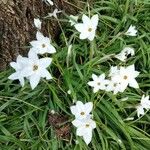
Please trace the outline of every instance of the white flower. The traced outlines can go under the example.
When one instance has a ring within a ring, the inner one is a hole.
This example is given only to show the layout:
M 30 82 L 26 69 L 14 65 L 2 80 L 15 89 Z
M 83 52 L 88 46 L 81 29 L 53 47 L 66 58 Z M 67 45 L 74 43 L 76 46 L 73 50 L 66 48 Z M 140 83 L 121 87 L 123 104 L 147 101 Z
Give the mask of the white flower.
M 44 37 L 42 33 L 38 32 L 37 32 L 36 36 L 37 40 L 31 41 L 30 43 L 32 46 L 31 51 L 33 51 L 38 54 L 50 53 L 51 54 L 56 52 L 56 49 L 50 44 L 51 40 L 47 37 Z
M 110 82 L 109 81 L 105 79 L 105 74 L 103 74 L 99 76 L 98 76 L 94 74 L 92 74 L 93 81 L 89 81 L 88 84 L 89 86 L 93 87 L 93 92 L 95 93 L 99 91 L 100 90 L 105 90 L 106 89 L 106 85 Z
M 21 76 L 26 77 L 30 80 L 30 84 L 32 89 L 33 89 L 37 86 L 40 81 L 41 78 L 46 78 L 47 80 L 52 79 L 52 77 L 50 73 L 48 72 L 46 68 L 51 64 L 52 60 L 51 58 L 45 58 L 47 57 L 39 59 L 36 53 L 35 53 L 31 51 L 28 53 L 28 57 L 30 57 L 26 60 L 27 62 L 27 64 L 20 73 Z
M 42 0 L 48 5 L 54 5 L 54 4 L 52 0 Z
M 81 120 L 83 121 L 76 119 L 71 123 L 76 127 L 77 127 L 77 129 L 76 133 L 78 136 L 82 136 L 84 140 L 87 145 L 91 142 L 92 138 L 92 131 L 95 127 L 96 129 L 96 125 L 95 121 L 91 120 L 93 119 L 88 118 L 85 120 Z
M 37 29 L 41 30 L 41 26 L 42 22 L 41 23 L 40 19 L 36 18 L 38 19 L 34 19 L 34 24 Z
M 136 27 L 131 25 L 125 34 L 125 35 L 132 36 L 136 36 L 137 34 L 137 32 Z
M 115 76 L 119 74 L 119 68 L 117 66 L 113 67 L 115 66 L 111 66 L 109 73 L 109 75 L 107 76 L 111 77 Z
M 135 88 L 139 88 L 138 84 L 135 78 L 139 75 L 139 72 L 137 71 L 135 71 L 135 69 L 134 65 L 131 65 L 125 68 L 126 67 L 120 67 L 120 69 L 118 75 L 113 76 L 112 79 L 114 81 L 120 83 L 121 90 L 122 92 L 126 89 L 128 85 L 131 87 Z
M 113 91 L 114 94 L 118 94 L 116 93 L 121 92 L 121 84 L 115 81 L 111 80 L 110 80 L 106 88 L 106 91 Z
M 23 87 L 25 83 L 24 82 L 24 77 L 20 75 L 21 72 L 23 68 L 27 65 L 27 61 L 26 60 L 28 59 L 19 55 L 17 58 L 16 62 L 12 62 L 11 61 L 10 66 L 15 69 L 16 72 L 9 76 L 8 78 L 11 80 L 19 80 L 22 87 Z
M 141 116 L 139 115 L 144 115 L 145 113 L 144 114 L 144 109 L 149 110 L 150 108 L 150 103 L 149 96 L 146 96 L 145 98 L 144 94 L 141 99 L 141 102 L 139 106 L 137 106 L 137 114 L 139 118 Z
M 85 15 L 83 15 L 82 18 L 83 23 L 78 23 L 75 25 L 76 31 L 77 29 L 80 33 L 80 37 L 78 38 L 83 39 L 89 39 L 91 41 L 94 39 L 96 30 L 97 29 L 98 21 L 98 15 L 94 15 L 91 19 Z
M 130 54 L 132 57 L 135 53 L 133 48 L 129 47 L 125 47 L 120 53 L 115 56 L 115 57 L 121 61 L 123 61 L 124 62 Z
M 81 119 L 79 120 L 86 119 L 89 115 L 90 117 L 90 112 L 91 112 L 93 107 L 93 103 L 91 102 L 85 103 L 84 105 L 81 101 L 77 101 L 75 106 L 71 106 L 70 108 L 73 115 L 74 114 L 76 118 L 77 119 Z
M 71 23 L 71 27 L 72 26 L 76 24 L 79 17 L 77 16 L 70 15 L 70 19 L 69 22 Z
M 57 19 L 57 14 L 62 12 L 63 11 L 58 11 L 57 7 L 53 12 L 54 13 L 48 13 L 49 17 L 53 17 L 52 16 Z

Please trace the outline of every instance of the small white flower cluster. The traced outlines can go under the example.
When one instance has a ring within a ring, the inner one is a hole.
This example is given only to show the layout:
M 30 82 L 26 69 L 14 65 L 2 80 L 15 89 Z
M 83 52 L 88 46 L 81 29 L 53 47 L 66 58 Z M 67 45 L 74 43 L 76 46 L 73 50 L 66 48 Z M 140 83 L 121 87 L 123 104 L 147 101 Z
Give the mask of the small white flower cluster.
M 116 67 L 118 66 L 112 67 L 111 67 L 109 75 L 107 75 L 111 78 L 109 80 L 105 79 L 105 74 L 99 75 L 101 76 L 97 76 L 94 74 L 92 75 L 93 81 L 89 81 L 88 84 L 89 86 L 93 87 L 93 92 L 95 93 L 99 91 L 100 90 L 111 91 L 115 94 L 117 94 L 119 92 L 124 92 L 128 85 L 131 87 L 135 88 L 139 88 L 137 81 L 135 79 L 139 74 L 139 72 L 137 71 L 135 71 L 135 69 L 134 65 L 131 65 L 127 67 L 120 66 L 122 67 Z
M 38 54 L 42 54 L 47 53 L 52 54 L 56 52 L 55 48 L 51 45 L 51 41 L 48 37 L 44 37 L 42 33 L 38 31 L 37 32 L 36 36 L 37 40 L 31 41 L 30 43 L 32 46 L 28 54 L 28 57 L 23 57 L 19 55 L 16 62 L 12 62 L 10 63 L 11 67 L 15 69 L 16 72 L 9 76 L 9 79 L 14 80 L 19 80 L 22 86 L 24 86 L 25 82 L 24 83 L 24 78 L 29 79 L 32 90 L 33 89 L 37 86 L 40 81 L 41 78 L 45 78 L 48 80 L 53 78 L 46 68 L 48 68 L 52 61 L 52 58 L 44 57 L 46 58 L 40 58 L 39 59 Z M 39 29 L 41 28 L 41 24 L 40 20 L 34 20 L 35 26 Z
M 92 131 L 95 127 L 96 129 L 96 123 L 91 118 L 91 114 L 90 114 L 93 108 L 93 104 L 94 103 L 90 102 L 84 104 L 80 101 L 77 101 L 75 106 L 71 106 L 70 108 L 73 115 L 74 113 L 75 117 L 75 119 L 76 120 L 72 121 L 72 124 L 76 127 L 77 127 L 76 133 L 78 136 L 82 136 L 84 140 L 87 145 L 91 142 L 92 138 Z

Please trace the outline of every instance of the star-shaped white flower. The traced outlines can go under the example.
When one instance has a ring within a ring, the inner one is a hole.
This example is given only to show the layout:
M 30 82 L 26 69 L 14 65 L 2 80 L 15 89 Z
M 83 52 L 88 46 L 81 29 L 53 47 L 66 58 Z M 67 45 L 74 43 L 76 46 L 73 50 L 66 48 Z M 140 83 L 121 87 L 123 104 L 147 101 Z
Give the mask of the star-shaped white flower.
M 41 25 L 42 23 L 39 18 L 35 19 L 37 18 L 34 18 L 34 24 L 37 29 L 41 30 Z
M 57 19 L 57 14 L 62 12 L 63 11 L 58 11 L 57 7 L 52 13 L 48 13 L 49 17 L 53 17 Z
M 73 121 L 72 120 L 72 124 L 76 127 L 77 127 L 77 129 L 76 133 L 78 136 L 82 136 L 84 140 L 87 145 L 91 142 L 92 138 L 92 130 L 96 128 L 96 124 L 95 121 L 91 120 L 93 119 L 88 118 L 85 120 L 81 120 L 83 121 L 76 119 Z
M 137 105 L 137 114 L 139 118 L 141 116 L 139 115 L 144 115 L 145 114 L 144 109 L 149 110 L 150 108 L 150 103 L 149 96 L 146 96 L 145 98 L 144 94 L 141 99 L 141 103 L 140 103 L 138 107 Z
M 43 34 L 38 31 L 36 35 L 37 40 L 31 41 L 30 43 L 32 46 L 31 50 L 38 54 L 41 54 L 48 53 L 52 54 L 56 52 L 56 49 L 50 44 L 51 40 L 47 37 L 44 37 Z
M 129 55 L 133 56 L 135 53 L 133 48 L 129 47 L 125 47 L 120 53 L 115 56 L 115 57 L 121 61 L 124 61 L 122 62 L 126 61 L 126 60 Z
M 71 27 L 72 26 L 76 24 L 79 17 L 77 16 L 70 15 L 70 19 L 69 22 L 71 23 Z
M 121 85 L 121 90 L 122 92 L 126 89 L 128 85 L 131 87 L 135 88 L 139 88 L 139 86 L 135 78 L 139 75 L 139 72 L 137 71 L 135 71 L 135 69 L 134 65 L 131 65 L 127 67 L 120 67 L 120 69 L 118 75 L 113 76 L 112 79 L 112 80 L 120 83 Z
M 90 116 L 91 110 L 92 112 L 93 104 L 94 103 L 90 102 L 84 104 L 80 101 L 77 101 L 75 106 L 71 106 L 70 108 L 73 115 L 74 114 L 76 119 L 80 120 L 85 119 L 89 116 Z
M 132 36 L 136 36 L 137 34 L 137 32 L 136 27 L 131 25 L 125 34 L 125 35 Z
M 42 0 L 48 5 L 52 5 L 53 7 L 54 4 L 52 0 Z
M 29 79 L 32 90 L 33 89 L 37 86 L 40 81 L 41 78 L 46 78 L 47 80 L 52 79 L 52 76 L 51 75 L 46 68 L 51 64 L 52 60 L 51 58 L 45 58 L 47 57 L 39 59 L 37 55 L 37 54 L 32 51 L 31 50 L 28 54 L 28 57 L 30 57 L 26 60 L 28 63 L 20 73 L 20 75 Z
M 80 37 L 78 38 L 83 39 L 89 39 L 91 41 L 94 39 L 96 30 L 97 28 L 98 22 L 99 18 L 98 20 L 98 15 L 95 15 L 90 19 L 88 16 L 84 15 L 83 14 L 82 19 L 83 23 L 78 23 L 75 25 L 76 31 L 77 29 L 80 33 Z
M 17 58 L 16 62 L 12 62 L 11 61 L 10 66 L 15 69 L 16 72 L 9 76 L 8 78 L 11 80 L 19 80 L 22 87 L 23 87 L 25 83 L 24 82 L 24 77 L 20 75 L 20 74 L 24 67 L 28 64 L 27 59 L 28 58 L 22 57 L 20 54 Z
M 106 89 L 106 85 L 110 82 L 109 81 L 105 79 L 105 74 L 103 74 L 99 76 L 98 76 L 94 74 L 92 74 L 93 81 L 89 81 L 88 84 L 89 86 L 93 87 L 93 92 L 95 93 L 99 91 L 100 90 L 105 90 Z

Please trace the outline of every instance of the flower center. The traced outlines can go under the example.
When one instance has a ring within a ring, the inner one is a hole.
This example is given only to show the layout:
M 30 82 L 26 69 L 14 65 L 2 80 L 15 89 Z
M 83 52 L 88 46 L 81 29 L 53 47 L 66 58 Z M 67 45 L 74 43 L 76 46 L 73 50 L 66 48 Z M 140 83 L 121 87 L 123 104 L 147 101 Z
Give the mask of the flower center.
M 85 125 L 87 129 L 90 125 L 88 124 L 87 124 Z
M 39 70 L 38 69 L 38 65 L 34 65 L 33 67 L 33 71 Z
M 82 116 L 86 114 L 83 112 L 80 113 Z
M 117 85 L 117 83 L 114 83 L 113 86 L 116 87 Z
M 88 31 L 91 32 L 92 30 L 92 28 L 89 28 Z
M 44 44 L 42 44 L 42 48 L 45 48 L 47 46 Z
M 123 79 L 127 80 L 128 76 L 127 78 L 126 74 L 123 78 Z
M 99 82 L 96 84 L 99 86 L 102 84 Z

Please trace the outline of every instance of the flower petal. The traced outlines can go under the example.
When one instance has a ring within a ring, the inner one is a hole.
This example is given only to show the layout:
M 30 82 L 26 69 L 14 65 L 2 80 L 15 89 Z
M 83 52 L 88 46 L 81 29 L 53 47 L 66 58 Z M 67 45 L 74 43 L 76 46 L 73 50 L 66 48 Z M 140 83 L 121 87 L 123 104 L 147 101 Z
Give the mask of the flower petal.
M 80 23 L 79 23 L 75 25 L 76 30 L 80 31 L 78 32 L 83 32 L 85 29 L 84 24 Z
M 95 27 L 97 27 L 99 18 L 98 19 L 98 14 L 97 14 L 93 16 L 92 16 L 91 20 L 93 27 L 97 28 Z
M 46 68 L 51 64 L 52 60 L 52 58 L 44 57 L 46 58 L 41 58 L 39 61 L 39 63 L 40 67 L 45 68 Z
M 37 31 L 36 36 L 37 40 L 41 41 L 42 40 L 45 38 L 41 32 Z
M 90 131 L 84 135 L 83 134 L 83 138 L 85 142 L 87 145 L 91 142 L 92 138 L 92 131 Z
M 90 24 L 91 22 L 90 18 L 84 14 L 83 13 L 82 20 L 84 24 Z
M 30 83 L 32 90 L 37 86 L 40 81 L 40 76 L 36 75 L 33 75 L 29 77 Z

